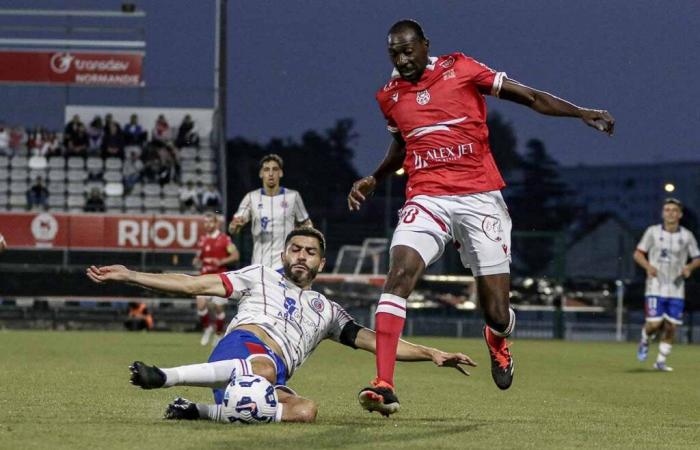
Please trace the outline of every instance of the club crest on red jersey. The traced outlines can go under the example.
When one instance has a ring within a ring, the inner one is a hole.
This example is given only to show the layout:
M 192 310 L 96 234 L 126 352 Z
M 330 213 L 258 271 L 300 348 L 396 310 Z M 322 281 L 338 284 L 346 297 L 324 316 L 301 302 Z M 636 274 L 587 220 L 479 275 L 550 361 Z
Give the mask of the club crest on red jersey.
M 418 92 L 416 96 L 416 100 L 419 105 L 425 105 L 429 102 L 431 98 L 430 94 L 426 88 L 425 90 Z

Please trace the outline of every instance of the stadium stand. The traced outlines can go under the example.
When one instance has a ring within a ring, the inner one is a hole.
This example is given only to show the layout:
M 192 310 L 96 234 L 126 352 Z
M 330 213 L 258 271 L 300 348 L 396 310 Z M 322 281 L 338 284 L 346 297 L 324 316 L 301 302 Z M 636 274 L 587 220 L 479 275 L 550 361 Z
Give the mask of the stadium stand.
M 198 212 L 202 210 L 201 198 L 209 185 L 218 186 L 216 152 L 208 146 L 208 138 L 196 136 L 191 123 L 181 132 L 174 126 L 167 135 L 149 141 L 147 132 L 139 130 L 138 136 L 130 136 L 128 123 L 118 141 L 127 143 L 120 153 L 127 159 L 133 153 L 139 162 L 129 161 L 125 162 L 119 157 L 105 157 L 103 135 L 99 126 L 104 123 L 105 131 L 111 116 L 106 112 L 104 121 L 98 116 L 92 119 L 88 128 L 77 117 L 72 119 L 60 134 L 38 127 L 30 131 L 20 126 L 4 128 L 9 131 L 8 145 L 0 150 L 0 211 L 24 211 L 30 209 L 32 203 L 28 199 L 28 192 L 38 177 L 42 178 L 49 192 L 46 207 L 33 205 L 33 209 L 46 209 L 52 212 L 82 212 L 90 192 L 95 188 L 101 190 L 107 213 L 161 213 L 174 214 Z M 198 200 L 192 207 L 183 208 L 180 199 L 180 189 L 189 180 L 196 185 Z M 90 137 L 87 151 L 75 152 L 76 134 L 82 133 L 82 128 L 87 128 Z

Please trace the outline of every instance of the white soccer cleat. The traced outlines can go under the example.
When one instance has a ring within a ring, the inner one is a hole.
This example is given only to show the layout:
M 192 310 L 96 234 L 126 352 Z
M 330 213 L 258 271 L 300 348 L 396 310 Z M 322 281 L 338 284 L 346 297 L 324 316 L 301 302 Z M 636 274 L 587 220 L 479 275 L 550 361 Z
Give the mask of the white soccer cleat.
M 202 346 L 206 346 L 209 342 L 214 331 L 213 327 L 207 327 L 204 331 L 201 338 L 200 343 Z
M 653 368 L 659 371 L 668 372 L 672 372 L 674 368 L 667 366 L 665 362 L 656 362 L 653 366 Z

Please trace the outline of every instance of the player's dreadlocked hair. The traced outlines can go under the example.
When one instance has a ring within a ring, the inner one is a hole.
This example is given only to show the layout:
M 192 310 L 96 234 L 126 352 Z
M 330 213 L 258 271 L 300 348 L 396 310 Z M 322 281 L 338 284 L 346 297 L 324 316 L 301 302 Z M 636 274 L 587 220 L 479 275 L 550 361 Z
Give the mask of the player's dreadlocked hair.
M 283 160 L 279 155 L 273 153 L 271 154 L 266 155 L 260 160 L 259 165 L 259 166 L 261 170 L 264 164 L 265 163 L 269 161 L 275 161 L 282 170 L 284 165 Z
M 321 257 L 325 256 L 326 244 L 325 238 L 322 232 L 312 227 L 301 227 L 295 229 L 288 234 L 285 240 L 285 249 L 290 241 L 294 236 L 306 236 L 315 238 L 319 241 L 320 251 Z
M 405 31 L 410 30 L 414 32 L 418 38 L 425 41 L 427 39 L 421 26 L 418 22 L 412 19 L 403 19 L 393 24 L 388 33 L 389 35 Z

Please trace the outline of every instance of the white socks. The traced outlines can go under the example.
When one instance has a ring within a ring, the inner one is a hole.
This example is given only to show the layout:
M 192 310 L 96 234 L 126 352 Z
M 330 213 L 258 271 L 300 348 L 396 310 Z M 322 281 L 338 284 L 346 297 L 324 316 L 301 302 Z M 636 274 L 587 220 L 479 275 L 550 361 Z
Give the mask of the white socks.
M 641 343 L 646 344 L 644 345 L 648 344 L 649 337 L 647 334 L 646 329 L 643 325 L 641 332 Z
M 665 363 L 666 359 L 670 354 L 672 349 L 672 345 L 664 342 L 659 343 L 659 352 L 657 358 L 657 363 Z
M 214 362 L 188 365 L 171 368 L 161 368 L 162 372 L 166 375 L 166 380 L 163 387 L 169 387 L 178 385 L 208 387 L 215 388 L 220 388 L 226 386 L 231 378 L 239 374 L 253 374 L 249 361 L 242 359 L 233 359 Z

